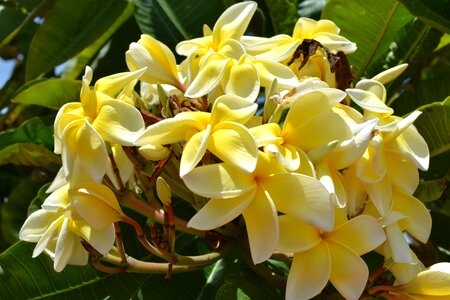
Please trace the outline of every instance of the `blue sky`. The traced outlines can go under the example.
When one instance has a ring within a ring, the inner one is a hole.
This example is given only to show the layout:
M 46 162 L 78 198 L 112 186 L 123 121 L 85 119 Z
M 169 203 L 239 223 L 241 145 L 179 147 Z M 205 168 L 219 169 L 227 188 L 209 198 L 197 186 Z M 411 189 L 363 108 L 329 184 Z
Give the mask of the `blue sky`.
M 8 60 L 6 61 L 0 58 L 0 88 L 2 88 L 10 76 L 14 66 L 14 60 Z

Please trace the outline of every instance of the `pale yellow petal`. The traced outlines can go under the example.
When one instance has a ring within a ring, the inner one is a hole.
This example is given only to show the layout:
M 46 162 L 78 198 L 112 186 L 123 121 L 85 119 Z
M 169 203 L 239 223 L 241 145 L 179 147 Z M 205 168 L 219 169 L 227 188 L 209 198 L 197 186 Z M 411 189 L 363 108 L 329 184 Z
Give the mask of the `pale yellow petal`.
M 315 247 L 303 252 L 295 253 L 288 277 L 286 289 L 286 299 L 291 300 L 305 300 L 310 299 L 319 294 L 325 287 L 330 277 L 331 269 L 331 261 L 330 252 L 326 243 L 322 242 Z
M 50 232 L 55 229 L 50 228 L 52 224 L 57 219 L 58 215 L 57 213 L 49 212 L 43 209 L 39 209 L 28 216 L 21 228 L 19 234 L 19 238 L 24 241 L 37 243 L 39 241 L 46 231 L 50 230 Z M 44 249 L 42 249 L 36 252 L 40 252 Z M 44 244 L 44 248 L 47 246 Z
M 260 80 L 256 68 L 252 64 L 248 63 L 244 63 L 242 64 L 238 64 L 231 67 L 229 75 L 226 80 L 224 90 L 226 94 L 230 94 L 239 96 L 249 101 L 255 101 L 259 93 L 260 89 Z M 245 78 L 245 80 L 242 79 Z
M 359 214 L 363 210 L 366 203 L 367 198 L 367 194 L 361 181 L 356 175 L 354 167 L 351 167 L 343 171 L 344 180 L 346 186 L 351 187 L 347 189 L 347 212 L 349 217 L 353 217 Z
M 385 158 L 384 146 L 384 142 L 380 135 L 376 135 L 370 142 L 366 150 L 361 158 L 356 163 L 356 168 L 357 176 L 360 177 L 362 181 L 366 183 L 371 184 L 378 182 L 385 177 L 387 172 L 387 168 Z
M 83 125 L 79 129 L 76 136 L 76 155 L 78 156 L 80 164 L 83 168 L 92 178 L 98 182 L 101 181 L 106 172 L 108 156 L 105 143 L 99 134 L 89 122 L 85 121 Z
M 240 215 L 254 198 L 255 192 L 257 190 L 253 190 L 236 197 L 224 199 L 212 198 L 194 215 L 188 223 L 188 227 L 195 228 L 201 230 L 211 230 L 224 225 L 230 222 Z
M 108 95 L 112 97 L 117 96 L 121 90 L 125 88 L 129 83 L 139 78 L 143 74 L 144 74 L 147 68 L 144 66 L 142 69 L 131 72 L 124 72 L 115 74 L 98 79 L 93 89 L 97 92 L 101 92 Z
M 242 35 L 244 34 L 251 19 L 257 7 L 256 3 L 252 1 L 246 1 L 234 5 L 225 10 L 216 22 L 213 29 L 213 47 L 216 48 L 223 41 L 227 39 L 232 39 L 239 40 Z
M 209 122 L 209 114 L 204 112 L 194 113 L 183 112 L 178 114 L 173 118 L 166 119 L 147 127 L 140 137 L 135 143 L 138 146 L 143 146 L 148 144 L 161 145 L 170 144 L 186 140 L 196 132 L 204 130 Z M 207 121 L 204 125 L 202 121 Z
M 77 242 L 81 242 L 79 238 L 76 237 L 73 233 L 69 231 L 69 219 L 64 219 L 59 234 L 56 245 L 55 251 L 54 264 L 54 268 L 56 272 L 61 272 L 65 267 L 72 256 L 74 244 Z
M 372 80 L 376 80 L 383 84 L 389 83 L 390 82 L 398 77 L 408 66 L 408 64 L 404 63 L 406 64 L 401 64 L 399 65 L 384 71 L 376 75 L 372 78 Z
M 236 197 L 249 192 L 255 189 L 255 183 L 252 175 L 223 163 L 221 164 L 215 164 L 198 167 L 194 169 L 183 177 L 183 180 L 188 188 L 193 192 L 204 197 L 219 198 L 229 198 Z
M 324 230 L 329 230 L 333 229 L 334 219 L 333 203 L 331 202 L 330 195 L 326 189 L 317 179 L 304 175 L 292 173 L 273 174 L 261 183 L 260 183 L 273 200 L 278 211 L 290 215 Z
M 442 262 L 433 265 L 428 269 L 421 272 L 410 282 L 403 286 L 401 288 L 411 294 L 434 296 L 450 296 L 450 263 L 446 262 Z
M 208 146 L 209 141 L 211 132 L 211 128 L 209 124 L 206 129 L 194 134 L 184 146 L 180 163 L 180 176 L 181 178 L 193 169 L 200 161 L 205 153 Z
M 393 113 L 393 109 L 387 106 L 376 95 L 371 92 L 359 89 L 346 89 L 346 91 L 352 100 L 359 106 L 366 111 L 373 113 L 377 113 L 384 117 L 384 116 L 388 116 Z
M 252 62 L 256 68 L 257 71 L 260 78 L 261 86 L 269 88 L 275 78 L 277 79 L 278 85 L 281 88 L 291 88 L 298 84 L 298 80 L 294 72 L 288 67 L 282 64 L 273 61 L 265 60 L 253 60 Z
M 401 220 L 400 223 L 402 230 L 406 229 L 410 234 L 423 243 L 427 242 L 431 231 L 432 221 L 431 216 L 428 210 L 424 204 L 419 200 L 412 196 L 404 192 L 397 190 L 393 190 L 393 200 L 394 198 L 393 210 L 397 211 L 403 214 L 409 218 Z
M 206 37 L 202 37 L 189 40 L 183 41 L 177 44 L 176 48 L 176 52 L 180 55 L 186 56 L 190 56 L 191 55 L 193 51 L 197 50 L 199 48 L 208 48 L 212 47 L 212 36 L 204 36 Z
M 386 102 L 386 95 L 387 93 L 385 88 L 383 84 L 382 85 L 379 81 L 368 79 L 362 79 L 355 85 L 355 89 L 357 89 L 372 93 L 374 95 L 380 100 L 384 103 Z
M 219 123 L 229 121 L 245 124 L 248 121 L 253 117 L 257 109 L 257 104 L 249 101 L 241 97 L 233 95 L 222 95 L 215 100 L 213 106 L 211 114 L 211 120 L 210 122 L 213 126 Z
M 133 146 L 138 137 L 144 132 L 145 126 L 142 116 L 136 108 L 122 101 L 111 100 L 102 103 L 97 117 L 93 123 L 94 126 L 105 140 L 110 142 L 120 144 L 126 146 Z
M 399 263 L 415 263 L 411 254 L 409 246 L 404 236 L 398 223 L 394 223 L 389 225 L 385 226 L 385 230 L 388 244 L 390 248 L 392 254 L 392 258 L 394 262 Z
M 252 201 L 249 204 L 243 211 L 243 216 L 245 221 L 249 243 L 252 260 L 256 264 L 266 261 L 273 253 L 278 242 L 279 236 L 279 228 L 278 224 L 277 211 L 270 197 L 261 189 L 257 189 Z
M 344 180 L 341 174 L 336 170 L 330 169 L 329 165 L 328 165 L 327 161 L 322 161 L 315 165 L 316 175 L 320 182 L 325 186 L 327 190 L 333 197 L 335 206 L 341 208 L 346 207 L 347 203 L 347 195 L 344 184 Z
M 280 144 L 284 141 L 281 137 L 281 130 L 280 126 L 276 123 L 265 123 L 267 124 L 260 125 L 249 129 L 255 140 L 258 146 L 259 147 L 271 144 Z
M 140 154 L 148 160 L 157 161 L 161 160 L 166 157 L 170 152 L 169 148 L 162 146 L 158 145 L 146 144 L 148 145 L 140 146 L 138 150 Z
M 392 189 L 390 181 L 389 176 L 385 175 L 383 179 L 376 183 L 371 184 L 363 183 L 363 185 L 371 201 L 375 206 L 380 214 L 380 215 L 384 217 L 388 215 L 392 208 L 392 202 L 393 204 L 392 195 Z
M 373 250 L 382 244 L 386 238 L 385 234 L 381 226 L 374 217 L 364 215 L 360 215 L 339 226 L 332 231 L 324 233 L 324 240 L 331 241 L 347 248 L 360 256 Z
M 230 164 L 235 167 L 250 173 L 254 171 L 256 166 L 258 155 L 258 149 L 256 143 L 248 129 L 244 126 L 240 124 L 231 122 L 222 122 L 214 127 L 214 130 L 210 138 L 208 148 L 211 152 L 226 163 Z
M 100 230 L 92 227 L 82 220 L 80 220 L 71 222 L 71 230 L 87 242 L 99 252 L 103 255 L 106 255 L 109 250 L 111 249 L 114 244 L 115 238 L 115 233 L 114 226 L 115 225 L 111 224 Z
M 280 163 L 283 167 L 290 171 L 295 171 L 299 169 L 300 165 L 300 157 L 295 147 L 291 145 L 281 145 L 283 146 L 278 145 L 270 144 L 264 147 L 264 151 L 275 157 Z
M 86 250 L 83 245 L 80 240 L 80 242 L 75 242 L 73 246 L 72 254 L 68 261 L 67 262 L 68 265 L 83 266 L 87 265 L 89 261 L 89 254 Z
M 283 215 L 279 217 L 279 221 L 280 235 L 277 247 L 277 249 L 283 251 L 287 252 L 292 253 L 302 252 L 312 248 L 319 244 L 322 240 L 320 235 L 320 231 L 316 228 L 291 216 L 287 215 Z
M 203 65 L 196 77 L 191 83 L 185 93 L 185 97 L 196 98 L 201 97 L 206 95 L 216 87 L 221 81 L 230 62 L 229 59 L 209 59 L 204 66 Z
M 330 280 L 333 285 L 345 299 L 354 300 L 358 300 L 363 292 L 367 282 L 369 271 L 367 266 L 363 259 L 353 252 L 346 248 L 332 242 L 328 242 L 329 251 L 331 259 L 331 267 Z
M 393 188 L 399 189 L 404 191 L 410 194 L 414 193 L 419 183 L 419 173 L 416 166 L 409 158 L 402 154 L 397 152 L 391 151 L 386 151 L 386 160 L 387 168 L 390 180 Z

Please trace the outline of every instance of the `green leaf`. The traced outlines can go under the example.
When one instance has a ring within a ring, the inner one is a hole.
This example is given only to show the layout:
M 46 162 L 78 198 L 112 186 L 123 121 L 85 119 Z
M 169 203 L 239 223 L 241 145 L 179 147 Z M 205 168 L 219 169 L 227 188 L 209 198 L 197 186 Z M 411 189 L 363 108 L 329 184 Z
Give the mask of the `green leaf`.
M 26 77 L 27 81 L 46 73 L 51 70 L 56 66 L 66 61 L 80 52 L 102 35 L 115 21 L 122 13 L 128 3 L 124 0 L 101 0 L 97 1 L 81 0 L 62 0 L 57 2 L 48 15 L 44 22 L 39 28 L 31 43 L 28 55 L 28 59 L 26 67 Z
M 43 118 L 39 117 L 35 117 L 30 119 L 23 123 L 20 127 L 12 129 L 5 130 L 0 133 L 0 150 L 10 145 L 17 143 L 32 143 L 42 145 L 48 149 L 53 150 L 53 122 L 54 118 L 52 117 Z
M 293 31 L 295 25 L 299 17 L 297 10 L 298 1 L 294 0 L 273 1 L 269 0 L 265 0 L 266 5 L 269 9 L 268 12 L 270 15 L 272 21 L 272 25 L 276 34 L 287 34 L 291 35 Z
M 298 6 L 299 9 L 298 12 L 301 17 L 307 17 L 312 18 L 319 21 L 321 13 L 327 1 L 325 0 L 302 0 Z
M 46 191 L 51 184 L 50 182 L 46 184 L 42 185 L 35 196 L 29 205 L 27 209 L 27 215 L 29 215 L 35 211 L 36 211 L 42 208 L 41 207 L 46 198 L 50 195 L 46 193 Z
M 143 33 L 151 35 L 173 49 L 177 43 L 183 40 L 201 36 L 203 25 L 208 24 L 211 28 L 225 8 L 222 0 L 201 0 L 197 1 L 183 0 L 135 0 L 136 19 Z
M 426 23 L 443 32 L 450 33 L 450 1 L 448 0 L 397 0 L 402 3 L 408 8 L 410 12 Z
M 4 39 L 20 25 L 25 18 L 26 17 L 25 13 L 18 8 L 16 7 L 4 6 L 0 11 L 0 22 L 3 26 L 0 26 L 0 41 L 4 40 Z
M 42 106 L 57 110 L 66 103 L 71 102 L 78 102 L 80 98 L 81 81 L 77 81 L 65 79 L 52 79 L 50 80 L 40 81 L 23 90 L 12 99 L 12 102 L 25 104 Z
M 420 182 L 418 187 L 414 193 L 414 196 L 419 199 L 423 202 L 429 202 L 437 200 L 441 197 L 446 188 L 448 184 L 448 181 L 444 178 L 439 178 L 441 179 L 437 179 L 425 181 Z
M 414 123 L 416 127 L 428 144 L 430 152 L 430 156 L 433 157 L 445 153 L 450 153 L 450 96 L 444 101 L 430 104 L 420 107 L 419 110 L 423 112 Z
M 120 26 L 132 16 L 134 12 L 133 6 L 130 2 L 127 7 L 116 21 L 112 24 L 108 30 L 104 32 L 101 36 L 86 48 L 79 54 L 74 58 L 70 60 L 68 64 L 64 70 L 61 76 L 66 79 L 75 79 L 83 72 L 85 67 L 94 57 L 105 44 L 117 30 Z
M 411 68 L 415 69 L 415 66 L 424 62 L 430 58 L 433 54 L 433 51 L 439 44 L 442 33 L 432 28 L 416 18 L 414 18 L 397 33 L 395 40 L 390 46 L 388 51 L 380 57 L 379 61 L 373 63 L 370 67 L 369 74 L 377 74 L 384 70 L 398 65 L 404 63 L 408 63 Z M 405 71 L 399 80 L 401 82 L 404 78 L 408 76 L 409 71 Z
M 41 167 L 50 171 L 55 172 L 60 168 L 61 162 L 60 157 L 55 154 L 43 146 L 29 143 L 17 143 L 8 146 L 0 150 L 0 165 L 9 164 L 29 166 L 34 166 Z
M 414 18 L 403 5 L 394 0 L 357 0 L 353 1 L 339 0 L 329 0 L 322 13 L 322 18 L 334 21 L 341 30 L 340 35 L 341 35 L 356 43 L 358 48 L 355 52 L 349 55 L 348 58 L 355 71 L 356 80 L 365 75 L 369 78 L 377 74 L 366 74 L 372 63 L 377 62 L 380 57 L 386 52 L 393 41 L 398 31 Z
M 22 179 L 14 188 L 8 196 L 5 204 L 1 206 L 1 228 L 3 236 L 11 245 L 18 240 L 18 234 L 21 227 L 27 216 L 27 208 L 40 186 L 38 183 L 28 179 Z

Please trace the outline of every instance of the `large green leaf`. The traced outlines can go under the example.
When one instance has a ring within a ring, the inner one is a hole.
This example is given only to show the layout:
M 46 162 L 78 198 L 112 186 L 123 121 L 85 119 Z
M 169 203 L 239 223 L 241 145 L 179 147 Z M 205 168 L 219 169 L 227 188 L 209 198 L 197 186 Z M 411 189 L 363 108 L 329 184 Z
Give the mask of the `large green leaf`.
M 83 72 L 85 67 L 97 54 L 100 50 L 111 37 L 125 21 L 126 21 L 133 15 L 134 11 L 133 5 L 130 2 L 127 7 L 116 21 L 104 33 L 74 58 L 70 60 L 68 64 L 65 68 L 61 76 L 66 79 L 75 79 Z
M 19 128 L 10 129 L 0 132 L 0 150 L 10 145 L 17 143 L 32 143 L 42 145 L 51 150 L 53 149 L 53 117 L 42 118 L 40 117 L 36 117 L 24 122 Z
M 41 145 L 34 144 L 28 143 L 17 143 L 8 146 L 0 150 L 0 165 L 9 164 L 28 166 L 32 166 L 41 167 L 50 171 L 55 172 L 60 168 L 61 162 L 60 157 L 55 154 L 51 151 Z
M 29 179 L 22 179 L 14 188 L 8 196 L 6 203 L 1 206 L 1 230 L 4 238 L 11 244 L 12 244 L 18 240 L 18 234 L 21 227 L 27 216 L 27 208 L 40 186 L 39 184 Z
M 51 70 L 56 66 L 66 61 L 80 52 L 102 35 L 115 21 L 122 13 L 128 3 L 124 0 L 100 0 L 96 1 L 84 0 L 59 0 L 49 13 L 43 24 L 39 28 L 30 46 L 26 69 L 26 77 L 27 81 L 46 73 Z
M 450 33 L 450 0 L 398 0 L 402 3 L 411 11 L 411 13 L 418 17 L 423 21 L 428 24 L 443 32 Z
M 380 57 L 386 52 L 393 41 L 398 31 L 411 21 L 413 17 L 404 6 L 395 0 L 357 0 L 353 1 L 339 0 L 329 0 L 322 13 L 322 18 L 329 19 L 335 22 L 341 29 L 341 35 L 356 43 L 358 48 L 355 53 L 351 54 L 348 58 L 354 69 L 357 81 L 361 76 L 371 77 L 376 74 L 366 74 L 372 63 L 377 62 Z
M 419 110 L 423 112 L 417 119 L 414 124 L 426 141 L 429 147 L 431 157 L 437 156 L 446 153 L 450 154 L 450 96 L 444 101 L 430 104 L 420 107 Z
M 213 25 L 225 8 L 222 0 L 201 0 L 197 1 L 183 0 L 135 0 L 136 19 L 143 33 L 151 35 L 173 49 L 177 43 L 185 39 L 188 39 L 202 35 L 203 24 Z
M 12 99 L 12 102 L 26 104 L 30 104 L 42 106 L 57 110 L 63 105 L 68 102 L 74 102 L 79 101 L 79 97 L 81 88 L 81 81 L 77 81 L 65 79 L 52 79 L 50 80 L 40 81 L 37 83 L 28 87 L 29 88 L 23 90 Z
M 268 9 L 268 14 L 270 14 L 271 19 L 275 34 L 287 34 L 291 35 L 299 16 L 297 10 L 297 5 L 299 1 L 293 0 L 274 1 L 268 0 L 264 1 Z

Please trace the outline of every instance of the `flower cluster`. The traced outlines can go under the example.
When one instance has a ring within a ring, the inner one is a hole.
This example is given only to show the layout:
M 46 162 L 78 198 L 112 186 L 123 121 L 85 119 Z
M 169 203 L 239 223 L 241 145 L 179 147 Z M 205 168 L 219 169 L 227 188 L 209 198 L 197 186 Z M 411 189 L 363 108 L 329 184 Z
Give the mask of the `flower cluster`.
M 45 251 L 55 260 L 55 270 L 60 271 L 68 264 L 85 265 L 93 248 L 101 256 L 120 251 L 116 222 L 131 222 L 121 209 L 123 195 L 145 195 L 151 199 L 154 186 L 162 203 L 155 211 L 171 215 L 171 192 L 189 202 L 197 211 L 183 230 L 215 231 L 230 223 L 245 224 L 246 242 L 254 264 L 264 263 L 277 251 L 292 258 L 286 293 L 286 299 L 309 299 L 320 293 L 329 281 L 345 299 L 358 299 L 366 288 L 369 270 L 361 256 L 374 250 L 385 256 L 385 266 L 394 274 L 398 287 L 381 290 L 385 295 L 394 297 L 396 291 L 416 293 L 427 291 L 433 295 L 449 295 L 448 282 L 441 282 L 447 289 L 418 289 L 410 282 L 420 281 L 426 272 L 440 272 L 448 277 L 448 267 L 427 271 L 409 247 L 405 232 L 422 243 L 427 242 L 431 229 L 431 217 L 425 206 L 412 195 L 419 182 L 418 169 L 428 169 L 429 154 L 427 145 L 412 123 L 421 114 L 417 110 L 404 118 L 398 117 L 386 103 L 385 84 L 397 77 L 407 66 L 402 65 L 386 71 L 370 79 L 362 79 L 351 88 L 341 86 L 342 68 L 335 68 L 338 60 L 344 68 L 345 55 L 356 50 L 356 45 L 339 35 L 339 28 L 331 21 L 299 18 L 291 36 L 279 35 L 269 38 L 244 35 L 256 8 L 256 2 L 249 1 L 233 5 L 224 12 L 212 29 L 205 25 L 202 37 L 178 43 L 176 53 L 186 57 L 179 65 L 169 48 L 149 35 L 144 35 L 126 51 L 126 62 L 130 71 L 100 78 L 91 90 L 92 70 L 87 66 L 81 91 L 81 102 L 68 103 L 59 110 L 54 126 L 55 152 L 62 155 L 62 168 L 49 189 L 50 195 L 40 209 L 29 216 L 20 233 L 21 239 L 37 243 L 33 256 Z M 143 170 L 146 166 L 153 166 L 150 175 Z M 312 55 L 301 50 L 306 48 L 315 50 Z M 133 91 L 139 80 L 140 94 Z M 166 223 L 166 218 L 151 220 Z M 163 176 L 169 184 L 161 184 Z

